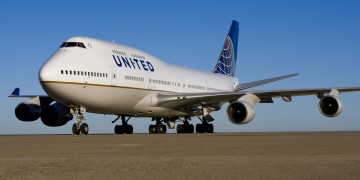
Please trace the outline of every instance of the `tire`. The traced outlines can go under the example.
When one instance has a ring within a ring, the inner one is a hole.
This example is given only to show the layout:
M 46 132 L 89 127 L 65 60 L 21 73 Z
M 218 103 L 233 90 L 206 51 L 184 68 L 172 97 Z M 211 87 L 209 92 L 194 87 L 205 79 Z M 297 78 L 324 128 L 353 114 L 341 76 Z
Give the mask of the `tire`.
M 77 128 L 76 123 L 74 123 L 72 127 L 72 131 L 74 135 L 79 135 L 80 133 L 80 132 Z
M 184 126 L 182 124 L 178 124 L 177 127 L 177 133 L 183 133 L 184 129 Z
M 167 128 L 166 125 L 161 125 L 163 132 L 161 132 L 165 134 L 167 132 Z
M 156 133 L 156 127 L 153 125 L 149 125 L 149 133 L 152 134 Z
M 156 128 L 156 133 L 160 134 L 163 133 L 164 129 L 163 131 L 162 125 L 157 125 Z
M 133 134 L 133 126 L 131 125 L 127 125 L 123 127 L 125 127 L 124 130 L 125 128 L 125 133 L 128 134 Z
M 119 134 L 124 134 L 125 132 L 125 126 L 123 125 L 119 125 Z
M 187 133 L 194 133 L 194 126 L 195 125 L 191 124 L 189 126 L 188 124 Z
M 120 125 L 116 125 L 114 129 L 115 134 L 120 134 Z
M 86 123 L 82 123 L 84 124 L 81 124 L 80 128 L 81 134 L 86 135 L 88 135 L 89 129 L 88 125 Z
M 196 132 L 199 133 L 204 133 L 204 125 L 202 124 L 197 124 L 196 127 Z
M 207 126 L 207 133 L 213 133 L 214 132 L 214 128 L 213 124 L 207 124 L 206 128 Z

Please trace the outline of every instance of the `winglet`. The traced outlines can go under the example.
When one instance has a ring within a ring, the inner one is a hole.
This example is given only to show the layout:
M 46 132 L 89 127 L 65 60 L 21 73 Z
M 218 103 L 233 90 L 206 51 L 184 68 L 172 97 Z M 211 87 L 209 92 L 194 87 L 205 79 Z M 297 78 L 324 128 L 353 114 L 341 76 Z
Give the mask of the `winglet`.
M 13 91 L 8 97 L 15 97 L 20 95 L 20 88 L 15 88 Z

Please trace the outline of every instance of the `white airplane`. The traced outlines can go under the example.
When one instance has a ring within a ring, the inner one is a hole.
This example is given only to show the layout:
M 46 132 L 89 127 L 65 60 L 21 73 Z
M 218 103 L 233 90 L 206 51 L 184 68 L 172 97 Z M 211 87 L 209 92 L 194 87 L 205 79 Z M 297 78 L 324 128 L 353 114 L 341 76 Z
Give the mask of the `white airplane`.
M 73 134 L 88 134 L 89 128 L 85 122 L 84 112 L 118 115 L 114 122 L 121 118 L 122 125 L 115 125 L 115 134 L 129 133 L 133 133 L 133 127 L 127 123 L 131 117 L 149 117 L 155 121 L 155 125 L 149 125 L 149 133 L 166 133 L 168 127 L 174 129 L 176 121 L 181 122 L 176 128 L 178 133 L 194 133 L 194 126 L 188 122 L 193 117 L 199 117 L 201 124 L 196 125 L 196 133 L 212 133 L 215 129 L 210 122 L 214 120 L 211 116 L 211 112 L 220 110 L 224 104 L 229 103 L 227 110 L 227 117 L 233 124 L 246 124 L 253 120 L 255 115 L 254 107 L 258 103 L 273 103 L 273 98 L 281 98 L 288 103 L 292 100 L 292 96 L 315 95 L 320 99 L 318 107 L 322 115 L 329 117 L 335 117 L 342 112 L 343 106 L 339 96 L 341 92 L 359 91 L 360 87 L 282 90 L 260 91 L 242 91 L 250 88 L 295 76 L 298 74 L 292 74 L 253 82 L 241 84 L 235 76 L 238 44 L 238 36 L 239 22 L 233 21 L 218 59 L 212 72 L 206 72 L 185 67 L 166 63 L 151 55 L 135 48 L 87 37 L 73 37 L 65 41 L 60 47 L 45 63 L 39 71 L 39 80 L 42 87 L 48 96 L 30 95 L 19 95 L 20 89 L 16 88 L 9 97 L 20 97 L 31 98 L 30 100 L 19 104 L 15 109 L 15 116 L 22 121 L 34 121 L 40 118 L 45 125 L 55 127 L 64 125 L 76 115 L 76 122 L 72 127 Z

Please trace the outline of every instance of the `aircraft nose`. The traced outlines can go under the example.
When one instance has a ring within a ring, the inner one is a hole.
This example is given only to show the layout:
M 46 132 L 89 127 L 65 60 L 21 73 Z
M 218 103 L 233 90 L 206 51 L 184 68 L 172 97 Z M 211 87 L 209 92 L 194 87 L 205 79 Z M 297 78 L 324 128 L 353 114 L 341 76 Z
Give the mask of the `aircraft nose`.
M 50 75 L 49 72 L 48 67 L 47 69 L 46 62 L 41 68 L 39 72 L 39 81 L 42 82 L 48 80 Z
M 50 58 L 41 68 L 39 71 L 38 77 L 39 75 L 39 81 L 41 82 L 48 81 L 52 81 L 56 80 L 56 73 L 58 73 L 51 64 L 52 64 L 52 60 Z

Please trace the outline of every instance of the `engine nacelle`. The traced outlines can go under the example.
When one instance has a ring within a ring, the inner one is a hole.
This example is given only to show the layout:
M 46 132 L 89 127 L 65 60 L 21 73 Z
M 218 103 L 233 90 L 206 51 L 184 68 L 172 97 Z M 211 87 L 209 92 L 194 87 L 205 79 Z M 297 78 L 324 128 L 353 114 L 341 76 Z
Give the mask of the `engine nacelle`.
M 73 115 L 70 112 L 69 108 L 62 105 L 58 103 L 56 103 L 51 105 L 43 107 L 41 114 L 41 119 L 44 124 L 48 126 L 55 127 L 62 126 L 66 124 L 69 121 L 73 119 Z
M 338 96 L 328 95 L 326 96 L 325 96 L 319 101 L 319 105 L 318 105 L 320 113 L 323 115 L 327 117 L 335 117 L 339 115 L 342 111 L 343 109 L 343 105 L 339 97 Z
M 27 102 L 23 102 L 25 103 L 20 103 L 15 109 L 15 114 L 18 119 L 22 121 L 28 122 L 37 120 L 40 117 L 41 113 L 41 109 L 39 105 Z
M 254 119 L 255 115 L 255 111 L 253 106 L 249 103 L 245 101 L 235 101 L 230 104 L 227 109 L 227 116 L 230 121 L 235 124 L 246 124 L 250 122 Z

